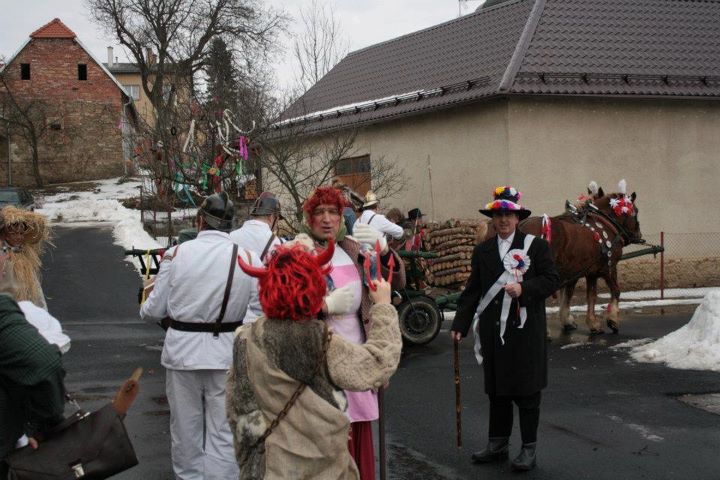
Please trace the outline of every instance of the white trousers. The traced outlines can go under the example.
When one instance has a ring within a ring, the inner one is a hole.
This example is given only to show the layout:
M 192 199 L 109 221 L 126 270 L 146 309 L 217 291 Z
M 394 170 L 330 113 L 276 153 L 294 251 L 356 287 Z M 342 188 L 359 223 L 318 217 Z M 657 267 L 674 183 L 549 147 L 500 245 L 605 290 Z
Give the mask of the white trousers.
M 226 415 L 225 398 L 226 370 L 202 370 L 186 371 L 166 369 L 166 390 L 170 411 L 171 452 L 173 468 L 177 480 L 226 480 L 239 478 L 239 470 L 236 460 L 233 443 L 233 436 Z

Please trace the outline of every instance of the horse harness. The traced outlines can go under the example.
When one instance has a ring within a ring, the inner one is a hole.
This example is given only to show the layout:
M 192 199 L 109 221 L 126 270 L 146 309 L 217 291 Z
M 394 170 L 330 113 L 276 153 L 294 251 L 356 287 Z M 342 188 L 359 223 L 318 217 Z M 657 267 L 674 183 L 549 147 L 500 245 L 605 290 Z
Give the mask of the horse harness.
M 613 267 L 612 258 L 612 252 L 616 246 L 620 245 L 621 248 L 630 243 L 630 236 L 626 229 L 614 219 L 597 209 L 594 205 L 587 203 L 585 208 L 580 210 L 568 204 L 567 212 L 570 218 L 575 222 L 587 228 L 593 233 L 593 237 L 600 247 L 600 254 L 603 259 L 607 258 L 609 268 Z

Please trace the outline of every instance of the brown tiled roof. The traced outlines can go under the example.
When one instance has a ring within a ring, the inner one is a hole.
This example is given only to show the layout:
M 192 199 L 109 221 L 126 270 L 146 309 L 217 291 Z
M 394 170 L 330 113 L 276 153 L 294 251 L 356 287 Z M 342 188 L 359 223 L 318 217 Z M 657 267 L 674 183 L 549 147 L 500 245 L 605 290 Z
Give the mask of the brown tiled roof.
M 512 88 L 513 92 L 526 93 L 649 95 L 696 96 L 716 96 L 720 94 L 720 2 L 704 0 L 548 0 Z
M 391 108 L 374 108 L 374 113 L 363 117 L 374 117 L 422 110 L 434 106 L 465 102 L 493 94 L 496 90 L 520 37 L 533 4 L 531 0 L 519 0 L 492 8 L 351 53 L 337 65 L 284 114 L 282 118 L 289 118 L 334 107 L 425 90 L 432 91 L 446 87 L 446 93 L 419 100 L 411 98 Z
M 67 38 L 71 39 L 76 37 L 76 34 L 57 18 L 56 18 L 33 32 L 30 36 L 32 38 Z
M 455 106 L 499 95 L 525 94 L 720 97 L 720 0 L 508 0 L 464 17 L 351 53 L 283 114 L 284 125 L 301 123 L 311 131 L 372 123 L 395 117 Z

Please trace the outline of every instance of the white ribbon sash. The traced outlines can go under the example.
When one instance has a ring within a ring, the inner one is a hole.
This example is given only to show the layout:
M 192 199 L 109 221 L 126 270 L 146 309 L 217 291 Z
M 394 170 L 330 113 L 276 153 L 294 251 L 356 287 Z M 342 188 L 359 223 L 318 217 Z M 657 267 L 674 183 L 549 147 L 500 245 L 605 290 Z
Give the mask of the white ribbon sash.
M 478 364 L 482 364 L 483 358 L 481 352 L 481 346 L 478 328 L 480 315 L 489 305 L 490 303 L 506 284 L 512 281 L 521 282 L 523 278 L 521 273 L 505 270 L 481 299 L 475 314 L 472 326 L 475 341 L 474 346 L 474 351 Z M 504 344 L 504 335 L 511 305 L 513 299 L 506 293 L 504 293 L 500 321 L 500 339 L 502 344 Z M 524 241 L 523 252 L 526 256 L 535 236 L 531 235 L 526 235 Z M 520 307 L 519 311 L 520 319 L 520 324 L 519 328 L 522 329 L 527 319 L 527 312 L 525 307 Z

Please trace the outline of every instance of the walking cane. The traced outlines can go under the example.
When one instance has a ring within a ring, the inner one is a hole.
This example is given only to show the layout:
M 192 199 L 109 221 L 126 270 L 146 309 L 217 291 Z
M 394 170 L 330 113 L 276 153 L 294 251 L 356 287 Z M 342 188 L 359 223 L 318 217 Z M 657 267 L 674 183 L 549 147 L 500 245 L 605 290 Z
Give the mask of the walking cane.
M 384 387 L 381 387 L 377 393 L 378 397 L 379 417 L 379 423 L 378 427 L 379 433 L 379 462 L 380 480 L 386 480 L 387 476 L 385 432 L 384 402 Z
M 456 431 L 457 439 L 456 438 L 458 448 L 462 448 L 462 434 L 461 415 L 462 411 L 461 398 L 460 375 L 459 364 L 459 342 L 457 338 L 453 338 L 453 354 L 454 372 L 455 394 Z

